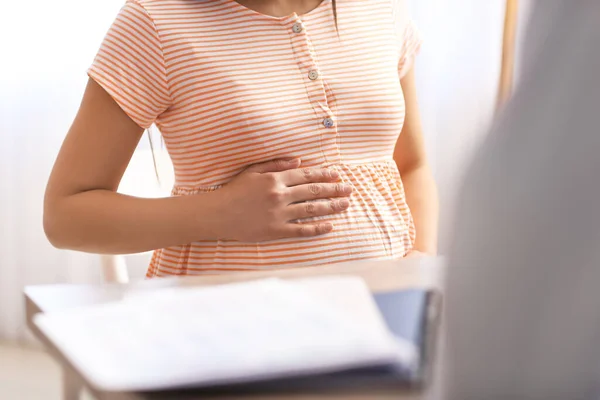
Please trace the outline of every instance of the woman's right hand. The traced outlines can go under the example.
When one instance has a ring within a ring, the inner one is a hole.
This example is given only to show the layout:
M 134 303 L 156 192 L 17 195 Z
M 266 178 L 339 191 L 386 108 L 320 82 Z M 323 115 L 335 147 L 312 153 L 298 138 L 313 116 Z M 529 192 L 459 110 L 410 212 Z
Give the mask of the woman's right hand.
M 334 229 L 330 222 L 302 222 L 303 219 L 340 213 L 348 209 L 350 196 L 353 190 L 351 186 L 341 183 L 339 175 L 336 171 L 325 169 L 299 168 L 301 163 L 299 159 L 293 160 L 279 160 L 253 165 L 216 192 L 222 205 L 220 219 L 222 223 L 220 229 L 220 239 L 254 242 L 294 237 L 308 237 L 326 234 Z

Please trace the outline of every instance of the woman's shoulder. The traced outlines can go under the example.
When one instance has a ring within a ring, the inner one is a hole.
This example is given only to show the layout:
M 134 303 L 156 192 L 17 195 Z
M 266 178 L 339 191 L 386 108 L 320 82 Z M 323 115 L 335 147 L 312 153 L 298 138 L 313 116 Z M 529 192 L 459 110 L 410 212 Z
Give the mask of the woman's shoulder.
M 170 6 L 180 6 L 204 4 L 209 3 L 205 1 L 175 0 L 126 0 L 127 3 L 135 3 L 143 7 L 154 8 L 158 8 L 158 7 L 162 8 Z
M 196 14 L 204 10 L 209 11 L 218 7 L 222 0 L 211 0 L 213 1 L 198 0 L 126 0 L 126 3 L 135 7 L 143 8 L 149 15 L 157 20 L 163 20 L 168 17 L 171 21 L 185 17 L 188 13 L 193 11 Z
M 146 18 L 150 20 L 159 33 L 159 37 L 162 31 L 186 31 L 190 29 L 190 20 L 199 21 L 214 19 L 215 13 L 222 12 L 225 0 L 126 0 L 126 7 L 131 7 L 137 9 L 145 14 Z

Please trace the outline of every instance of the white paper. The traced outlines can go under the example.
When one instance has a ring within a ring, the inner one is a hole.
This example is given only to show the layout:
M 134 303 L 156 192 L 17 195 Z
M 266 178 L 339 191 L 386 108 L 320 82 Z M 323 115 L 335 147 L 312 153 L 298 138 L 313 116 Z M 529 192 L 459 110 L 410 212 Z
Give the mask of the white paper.
M 275 278 L 260 279 L 263 282 L 270 281 L 283 283 L 287 285 L 292 285 L 304 291 L 313 298 L 325 301 L 348 314 L 350 314 L 354 321 L 370 326 L 374 329 L 386 330 L 387 328 L 368 287 L 362 278 L 354 276 L 326 276 L 322 277 L 315 277 L 303 278 L 285 281 Z M 144 302 L 153 301 L 177 301 L 178 295 L 192 291 L 203 290 L 208 287 L 183 286 L 185 287 L 172 287 L 153 290 L 133 290 L 125 294 L 124 300 Z M 254 282 L 243 282 L 223 285 L 211 286 L 217 288 L 224 286 L 234 287 L 240 285 L 245 286 Z
M 158 390 L 167 388 L 238 382 L 341 370 L 346 368 L 393 362 L 409 365 L 417 355 L 411 345 L 396 341 L 385 327 L 365 286 L 358 280 L 287 282 L 271 279 L 230 285 L 170 291 L 161 289 L 154 294 L 133 296 L 126 301 L 43 315 L 36 318 L 35 322 L 86 378 L 90 383 L 100 389 L 117 391 L 136 390 Z M 329 295 L 323 295 L 323 288 L 328 288 Z

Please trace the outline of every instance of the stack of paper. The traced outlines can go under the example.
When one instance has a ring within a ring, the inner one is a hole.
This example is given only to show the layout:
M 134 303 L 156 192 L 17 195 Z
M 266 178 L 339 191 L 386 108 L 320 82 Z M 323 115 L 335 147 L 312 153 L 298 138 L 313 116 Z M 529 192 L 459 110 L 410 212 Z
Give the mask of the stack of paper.
M 119 302 L 42 315 L 34 321 L 94 387 L 111 391 L 155 390 L 251 382 L 340 371 L 361 367 L 393 365 L 410 366 L 418 361 L 417 351 L 412 344 L 395 337 L 389 332 L 365 284 L 359 278 L 342 277 L 338 278 L 314 278 L 300 281 L 264 280 L 212 287 L 164 289 L 151 293 L 134 293 Z

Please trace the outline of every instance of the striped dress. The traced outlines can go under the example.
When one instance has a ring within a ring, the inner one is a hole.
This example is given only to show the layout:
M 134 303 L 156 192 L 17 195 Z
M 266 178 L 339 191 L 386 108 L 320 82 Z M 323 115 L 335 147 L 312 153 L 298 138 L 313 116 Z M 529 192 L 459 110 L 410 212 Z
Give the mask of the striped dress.
M 155 123 L 162 135 L 174 166 L 175 178 L 174 197 L 216 191 L 250 165 L 282 157 L 300 157 L 303 167 L 329 167 L 338 171 L 344 182 L 354 187 L 350 208 L 344 213 L 319 219 L 330 221 L 336 226 L 333 232 L 320 237 L 287 239 L 265 242 L 243 242 L 224 240 L 199 241 L 158 250 L 154 254 L 146 276 L 230 273 L 238 271 L 301 267 L 355 260 L 401 258 L 413 248 L 415 229 L 393 153 L 405 116 L 405 105 L 400 80 L 411 67 L 420 44 L 417 32 L 410 20 L 404 0 L 337 0 L 337 29 L 331 0 L 325 0 L 315 9 L 303 15 L 294 14 L 284 17 L 267 16 L 247 8 L 233 0 L 128 0 L 110 28 L 88 72 L 89 76 L 102 86 L 137 124 L 146 129 Z

